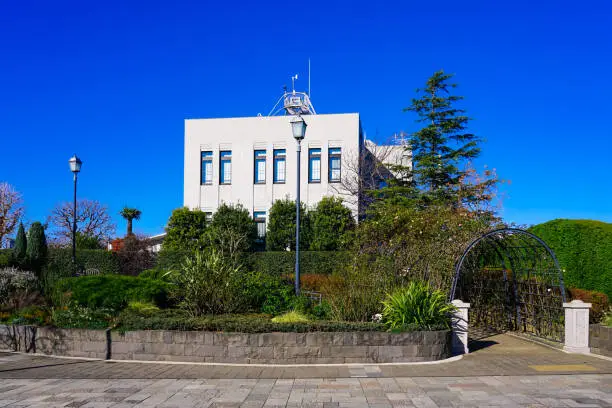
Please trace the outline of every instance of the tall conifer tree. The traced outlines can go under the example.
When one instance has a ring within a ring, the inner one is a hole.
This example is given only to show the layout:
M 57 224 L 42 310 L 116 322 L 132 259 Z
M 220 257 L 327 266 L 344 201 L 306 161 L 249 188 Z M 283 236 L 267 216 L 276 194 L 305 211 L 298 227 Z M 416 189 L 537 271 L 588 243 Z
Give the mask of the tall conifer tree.
M 27 240 L 24 227 L 22 223 L 20 223 L 17 233 L 15 241 L 15 245 L 13 249 L 12 254 L 13 262 L 19 266 L 19 267 L 23 267 L 26 263 L 27 257 Z
M 410 135 L 409 146 L 412 154 L 413 164 L 411 181 L 417 189 L 420 200 L 426 204 L 431 202 L 446 203 L 458 203 L 455 193 L 466 173 L 460 169 L 460 164 L 478 156 L 480 152 L 478 145 L 479 139 L 467 130 L 469 120 L 464 111 L 456 106 L 464 97 L 450 94 L 457 85 L 448 81 L 453 77 L 442 70 L 435 73 L 428 79 L 424 88 L 417 90 L 419 97 L 412 100 L 411 105 L 403 110 L 416 113 L 418 117 L 417 121 L 426 126 Z

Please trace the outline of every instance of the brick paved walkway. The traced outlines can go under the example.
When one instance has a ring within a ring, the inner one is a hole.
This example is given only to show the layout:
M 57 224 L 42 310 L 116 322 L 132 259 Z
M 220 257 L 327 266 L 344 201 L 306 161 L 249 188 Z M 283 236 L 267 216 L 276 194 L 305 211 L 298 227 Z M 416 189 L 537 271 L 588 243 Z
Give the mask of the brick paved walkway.
M 319 366 L 262 366 L 202 365 L 155 363 L 146 363 L 126 361 L 117 362 L 49 358 L 51 357 L 0 353 L 0 378 L 56 378 L 103 379 L 121 378 L 148 379 L 176 378 L 185 379 L 214 378 L 268 378 L 272 379 L 287 378 L 339 378 L 362 377 L 423 377 L 456 376 L 518 375 L 555 374 L 612 374 L 612 362 L 584 355 L 568 354 L 514 337 L 507 335 L 496 335 L 483 340 L 479 349 L 457 361 L 425 365 L 341 365 Z
M 486 346 L 457 361 L 428 365 L 370 365 L 291 367 L 236 366 L 90 361 L 4 353 L 0 353 L 0 407 L 241 407 L 397 407 L 482 407 L 486 406 L 531 407 L 612 407 L 612 362 L 588 356 L 568 354 L 506 335 L 498 335 L 487 339 L 479 345 Z

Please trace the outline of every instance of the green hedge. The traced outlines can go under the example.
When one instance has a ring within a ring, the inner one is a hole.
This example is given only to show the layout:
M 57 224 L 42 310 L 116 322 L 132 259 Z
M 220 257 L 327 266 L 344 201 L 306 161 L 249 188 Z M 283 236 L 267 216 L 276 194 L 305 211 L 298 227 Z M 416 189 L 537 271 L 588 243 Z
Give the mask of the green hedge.
M 612 224 L 590 220 L 576 220 L 558 219 L 531 227 L 529 231 L 543 239 L 555 253 L 562 269 L 564 269 L 564 278 L 565 286 L 598 291 L 605 293 L 608 297 L 612 297 Z
M 122 310 L 131 301 L 153 302 L 160 307 L 168 307 L 168 298 L 169 284 L 159 280 L 147 279 L 129 276 L 117 275 L 98 275 L 67 278 L 58 281 L 55 287 L 56 294 L 64 294 L 69 299 L 62 299 L 71 301 L 81 306 L 92 308 L 105 308 L 117 311 Z
M 119 316 L 118 327 L 120 331 L 141 330 L 192 330 L 252 333 L 279 332 L 344 332 L 367 331 L 385 331 L 385 327 L 379 323 L 320 321 L 315 321 L 303 323 L 274 323 L 267 315 L 230 315 L 208 316 L 193 318 L 177 310 L 166 310 L 147 316 L 142 316 L 126 311 Z M 405 331 L 430 330 L 444 330 L 446 327 L 429 327 L 409 326 Z
M 76 255 L 77 264 L 84 270 L 93 269 L 97 269 L 100 274 L 118 274 L 120 270 L 118 258 L 116 254 L 110 251 L 101 249 L 99 250 L 77 250 Z M 47 268 L 59 272 L 72 271 L 72 250 L 69 248 L 57 248 L 49 250 Z
M 0 249 L 0 268 L 2 268 L 10 266 L 12 251 L 11 249 Z
M 264 251 L 264 252 L 242 253 L 240 260 L 244 267 L 250 270 L 275 275 L 285 275 L 292 274 L 295 269 L 295 252 L 281 251 Z M 350 253 L 345 251 L 302 251 L 300 254 L 301 268 L 301 274 L 321 274 L 328 275 L 340 270 L 350 263 L 351 259 Z M 182 261 L 189 253 L 178 251 L 162 251 L 158 257 L 157 267 L 163 269 L 168 269 L 179 268 Z

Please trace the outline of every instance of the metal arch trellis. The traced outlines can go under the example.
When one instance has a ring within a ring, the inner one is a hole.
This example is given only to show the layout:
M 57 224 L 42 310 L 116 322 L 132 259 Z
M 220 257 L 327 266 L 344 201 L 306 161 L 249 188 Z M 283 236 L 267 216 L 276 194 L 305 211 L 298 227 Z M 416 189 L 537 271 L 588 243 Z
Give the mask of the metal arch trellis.
M 450 293 L 450 300 L 457 299 L 471 303 L 470 316 L 470 324 L 485 330 L 502 331 L 519 331 L 562 343 L 564 334 L 564 316 L 563 303 L 566 297 L 561 270 L 553 252 L 542 239 L 531 233 L 517 228 L 505 228 L 488 232 L 471 242 L 457 262 Z

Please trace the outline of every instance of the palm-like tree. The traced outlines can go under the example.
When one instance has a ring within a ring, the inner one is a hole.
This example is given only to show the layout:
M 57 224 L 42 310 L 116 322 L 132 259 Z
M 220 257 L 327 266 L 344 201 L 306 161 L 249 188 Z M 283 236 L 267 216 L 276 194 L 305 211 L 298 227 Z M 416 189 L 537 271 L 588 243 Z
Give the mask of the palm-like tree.
M 132 228 L 133 219 L 134 220 L 139 220 L 141 215 L 141 211 L 135 208 L 124 207 L 119 213 L 123 218 L 127 220 L 127 236 L 133 235 Z

